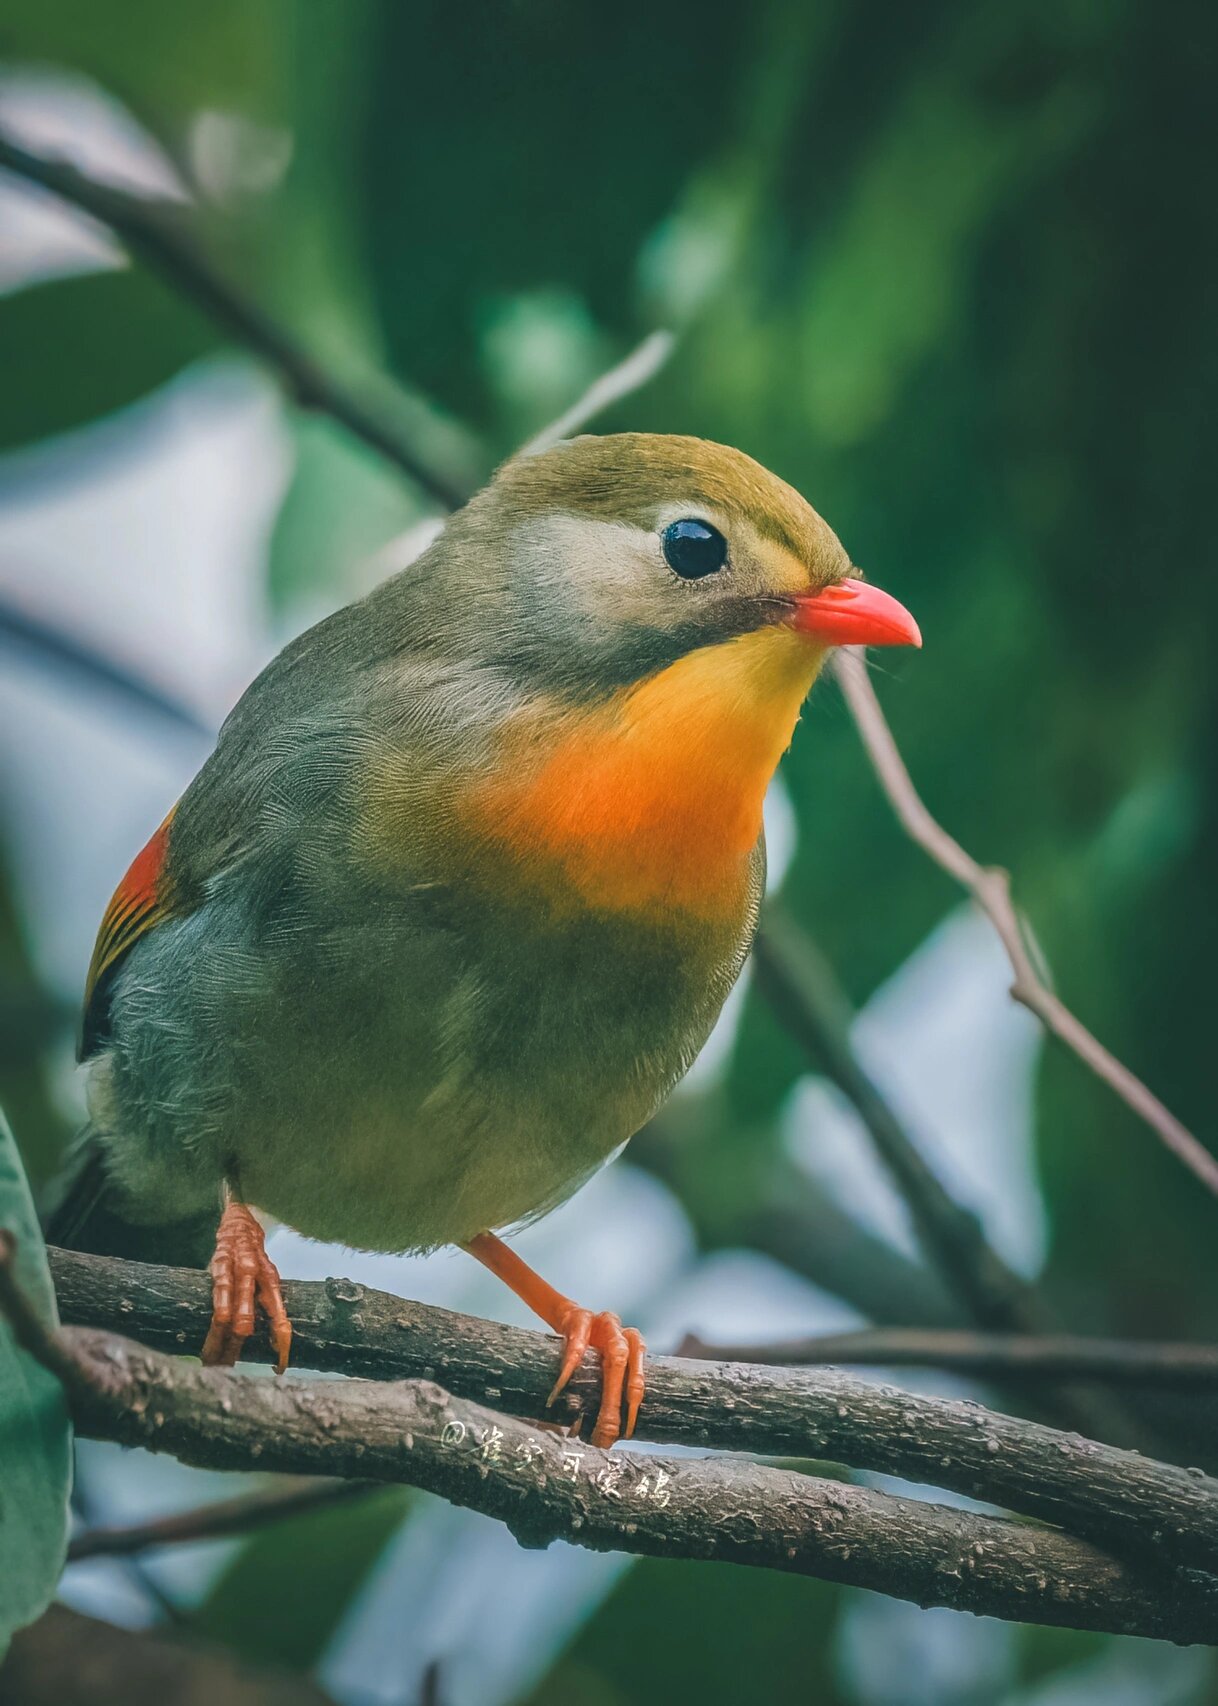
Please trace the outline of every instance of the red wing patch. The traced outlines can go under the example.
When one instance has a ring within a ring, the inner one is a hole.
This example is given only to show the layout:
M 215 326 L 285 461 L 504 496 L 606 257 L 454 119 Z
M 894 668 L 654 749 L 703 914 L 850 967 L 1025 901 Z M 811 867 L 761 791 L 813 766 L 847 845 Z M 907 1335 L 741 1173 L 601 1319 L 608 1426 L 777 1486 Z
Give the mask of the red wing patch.
M 174 910 L 171 886 L 165 881 L 165 868 L 173 810 L 129 867 L 111 900 L 102 919 L 86 981 L 83 1056 L 97 1039 L 98 1026 L 95 1002 L 107 973 L 119 962 L 140 936 L 170 915 Z

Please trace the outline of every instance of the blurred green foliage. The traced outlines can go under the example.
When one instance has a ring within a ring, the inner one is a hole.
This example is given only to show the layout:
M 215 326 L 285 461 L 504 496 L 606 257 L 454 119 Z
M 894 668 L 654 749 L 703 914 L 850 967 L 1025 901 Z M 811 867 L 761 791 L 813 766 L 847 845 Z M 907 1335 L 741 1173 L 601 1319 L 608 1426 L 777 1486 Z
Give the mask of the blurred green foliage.
M 0 1319 L 0 1452 L 4 1465 L 3 1495 L 0 1499 L 0 1661 L 13 1634 L 40 1616 L 54 1595 L 66 1555 L 72 1475 L 72 1430 L 60 1381 L 21 1346 L 8 1319 Z M 12 1246 L 4 1252 L 13 1277 L 29 1305 L 47 1327 L 57 1323 L 54 1289 L 33 1203 L 17 1147 L 5 1115 L 0 1110 L 0 1224 Z
M 405 1488 L 388 1488 L 365 1497 L 284 1520 L 250 1537 L 216 1580 L 192 1620 L 192 1627 L 203 1637 L 211 1637 L 252 1663 L 305 1669 L 317 1664 L 347 1609 L 411 1505 L 411 1495 Z
M 928 642 L 920 658 L 886 660 L 881 689 L 908 762 L 931 807 L 979 857 L 1009 866 L 1068 1002 L 1198 1131 L 1212 1133 L 1218 722 L 1212 649 L 1218 594 L 1209 511 L 1218 348 L 1212 327 L 1215 8 L 1195 0 L 1013 0 L 1001 7 L 880 0 L 655 1 L 610 12 L 540 0 L 311 5 L 305 0 L 225 0 L 191 16 L 145 2 L 99 12 L 92 0 L 9 0 L 0 55 L 96 77 L 185 162 L 202 112 L 234 114 L 291 143 L 283 178 L 206 213 L 215 249 L 256 294 L 353 379 L 384 365 L 503 455 L 655 323 L 683 333 L 671 367 L 599 425 L 693 432 L 737 443 L 811 495 L 861 563 L 916 610 Z M 1072 1059 L 1048 1056 L 1039 1095 L 1039 1147 L 1053 1238 L 1047 1286 L 1073 1327 L 1184 1336 L 1218 1331 L 1211 1201 Z M 760 1575 L 646 1563 L 637 1568 L 535 1698 L 669 1702 L 696 1667 L 703 1702 L 737 1700 L 761 1670 L 775 1698 L 837 1698 L 824 1646 L 839 1596 Z M 900 837 L 831 688 L 819 691 L 785 770 L 802 833 L 784 895 L 862 1002 L 956 902 L 948 882 Z M 11 444 L 88 421 L 160 383 L 219 339 L 156 282 L 133 272 L 54 283 L 7 300 L 0 311 L 0 443 Z M 362 552 L 424 512 L 396 478 L 327 424 L 307 421 L 270 568 L 279 600 L 340 598 Z M 724 1091 L 705 1101 L 718 1200 L 749 1193 L 802 1060 L 751 1000 Z M 312 1613 L 256 1640 L 240 1565 L 206 1609 L 210 1630 L 305 1664 L 318 1652 Z M 311 1607 L 326 1583 L 319 1546 L 283 1550 L 264 1537 L 250 1544 Z M 1021 1662 L 1030 1676 L 1095 1648 L 1082 1638 L 1026 1632 Z M 366 1564 L 385 1538 L 374 1522 L 350 1538 Z
M 765 1698 L 773 1706 L 806 1706 L 807 1701 L 832 1699 L 831 1631 L 839 1594 L 828 1587 L 811 1599 L 802 1581 L 766 1575 L 761 1593 L 754 1573 L 739 1567 L 645 1559 L 628 1573 L 594 1620 L 530 1698 L 530 1706 L 629 1706 L 641 1699 L 671 1702 L 754 1699 L 763 1678 Z M 659 1623 L 667 1623 L 671 1639 L 658 1641 Z M 731 1642 L 714 1638 L 715 1630 L 731 1630 Z

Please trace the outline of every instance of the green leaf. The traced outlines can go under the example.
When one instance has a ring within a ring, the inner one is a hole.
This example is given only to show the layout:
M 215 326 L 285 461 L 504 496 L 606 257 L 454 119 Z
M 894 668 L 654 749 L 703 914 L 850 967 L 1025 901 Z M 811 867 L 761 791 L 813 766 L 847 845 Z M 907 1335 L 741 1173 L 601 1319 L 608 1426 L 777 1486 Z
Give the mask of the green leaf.
M 259 119 L 277 117 L 289 69 L 284 34 L 290 16 L 283 6 L 250 5 L 247 0 L 212 0 L 197 27 L 183 28 L 183 19 L 159 0 L 125 0 L 124 6 L 106 8 L 104 27 L 95 0 L 60 0 L 52 7 L 39 0 L 9 0 L 5 7 L 3 47 L 6 60 L 30 66 L 59 68 L 94 80 L 154 128 L 180 142 L 189 117 L 200 111 L 239 111 Z
M 363 569 L 366 584 L 350 586 L 350 591 L 362 592 L 371 576 L 367 566 L 386 545 L 426 514 L 398 473 L 331 421 L 297 414 L 290 422 L 296 442 L 296 464 L 293 479 L 276 521 L 271 547 L 270 584 L 272 598 L 280 605 L 292 603 L 324 608 L 338 601 L 346 579 Z M 393 560 L 375 578 L 401 565 Z
M 218 336 L 201 314 L 142 268 L 50 281 L 16 293 L 0 303 L 0 370 L 6 377 L 0 393 L 0 450 L 8 450 L 76 429 L 144 398 L 190 363 L 217 348 Z
M 360 1499 L 298 1515 L 254 1534 L 219 1577 L 193 1618 L 196 1635 L 215 1641 L 251 1663 L 280 1666 L 300 1672 L 317 1664 L 345 1614 L 355 1603 L 377 1561 L 411 1509 L 415 1496 L 405 1487 L 386 1487 Z
M 764 1699 L 768 1706 L 828 1706 L 842 1698 L 833 1689 L 833 1633 L 844 1595 L 833 1585 L 731 1565 L 646 1558 L 632 1564 L 601 1611 L 580 1630 L 548 1676 L 526 1698 L 527 1706 L 563 1706 L 570 1701 L 606 1706 L 666 1706 L 670 1701 L 698 1701 L 700 1706 L 733 1706 L 741 1700 Z M 674 1632 L 697 1630 L 697 1639 L 674 1638 Z
M 38 1617 L 51 1600 L 65 1561 L 72 1471 L 71 1434 L 63 1392 L 57 1380 L 17 1347 L 10 1328 L 0 1319 L 0 1506 L 0 1655 L 13 1632 Z M 0 1226 L 17 1238 L 16 1274 L 27 1298 L 47 1323 L 58 1324 L 54 1292 L 38 1223 L 16 1145 L 4 1116 L 0 1113 Z

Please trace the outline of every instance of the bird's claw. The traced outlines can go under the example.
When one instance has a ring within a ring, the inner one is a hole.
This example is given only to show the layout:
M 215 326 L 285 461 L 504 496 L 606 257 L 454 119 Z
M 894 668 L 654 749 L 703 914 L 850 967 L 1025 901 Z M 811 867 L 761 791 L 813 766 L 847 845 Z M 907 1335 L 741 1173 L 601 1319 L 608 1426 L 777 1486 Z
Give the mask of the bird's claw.
M 547 1403 L 551 1406 L 567 1385 L 590 1346 L 599 1352 L 602 1365 L 602 1391 L 600 1407 L 590 1440 L 593 1445 L 608 1450 L 621 1435 L 628 1439 L 633 1435 L 645 1388 L 643 1369 L 646 1348 L 640 1332 L 633 1328 L 623 1328 L 617 1315 L 607 1311 L 596 1313 L 573 1305 L 559 1327 L 564 1341 L 563 1362 Z M 622 1428 L 623 1396 L 626 1403 L 626 1423 Z
M 226 1206 L 217 1232 L 215 1252 L 209 1267 L 213 1294 L 212 1320 L 200 1357 L 205 1365 L 232 1366 L 237 1362 L 245 1343 L 253 1332 L 257 1307 L 267 1316 L 269 1333 L 276 1355 L 276 1371 L 282 1375 L 288 1362 L 293 1331 L 283 1302 L 278 1271 L 266 1253 L 263 1229 L 247 1206 L 234 1202 Z

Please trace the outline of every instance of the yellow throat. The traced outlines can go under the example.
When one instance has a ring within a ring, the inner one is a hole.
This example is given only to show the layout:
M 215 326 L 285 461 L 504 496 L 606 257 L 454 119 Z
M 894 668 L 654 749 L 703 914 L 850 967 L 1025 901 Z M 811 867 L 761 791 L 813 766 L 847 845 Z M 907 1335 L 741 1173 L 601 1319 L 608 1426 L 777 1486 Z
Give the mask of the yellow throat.
M 772 627 L 689 653 L 668 668 L 588 711 L 555 713 L 554 706 L 530 707 L 504 729 L 500 764 L 464 792 L 459 807 L 461 818 L 480 836 L 502 844 L 543 879 L 556 877 L 591 908 L 648 913 L 673 908 L 711 919 L 737 909 L 747 888 L 750 855 L 760 835 L 765 791 L 798 721 L 800 709 L 822 663 L 825 650 L 784 628 Z

